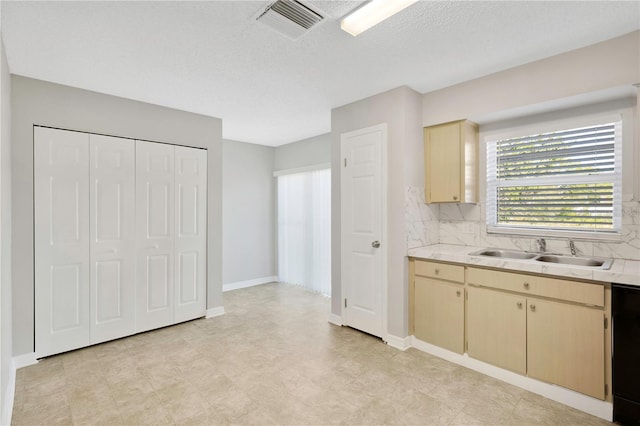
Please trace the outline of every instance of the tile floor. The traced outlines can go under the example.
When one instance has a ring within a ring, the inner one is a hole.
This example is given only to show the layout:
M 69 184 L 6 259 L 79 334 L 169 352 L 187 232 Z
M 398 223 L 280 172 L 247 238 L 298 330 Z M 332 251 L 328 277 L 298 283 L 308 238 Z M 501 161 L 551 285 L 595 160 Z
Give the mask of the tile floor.
M 18 425 L 92 424 L 116 425 L 163 424 L 285 424 L 305 425 L 336 424 L 360 425 L 391 424 L 429 425 L 433 424 L 584 425 L 609 424 L 599 419 L 416 350 L 399 351 L 366 334 L 327 323 L 329 300 L 298 287 L 282 284 L 269 284 L 225 293 L 225 315 L 207 320 L 202 319 L 48 358 L 35 365 L 18 370 L 12 423 Z

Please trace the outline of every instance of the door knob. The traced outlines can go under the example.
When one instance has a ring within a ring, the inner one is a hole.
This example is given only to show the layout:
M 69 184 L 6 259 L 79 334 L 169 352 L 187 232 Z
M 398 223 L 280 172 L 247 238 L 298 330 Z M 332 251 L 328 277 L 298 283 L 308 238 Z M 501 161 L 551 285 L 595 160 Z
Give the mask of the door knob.
M 376 240 L 377 241 L 372 242 L 371 245 L 374 248 L 379 248 L 380 246 L 380 242 Z

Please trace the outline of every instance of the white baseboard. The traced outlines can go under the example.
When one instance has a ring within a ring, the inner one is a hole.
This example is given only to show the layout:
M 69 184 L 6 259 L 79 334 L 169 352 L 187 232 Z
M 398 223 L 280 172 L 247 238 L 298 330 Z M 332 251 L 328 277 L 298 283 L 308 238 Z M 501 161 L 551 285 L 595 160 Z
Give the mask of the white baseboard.
M 27 366 L 34 365 L 38 363 L 35 352 L 24 354 L 23 355 L 15 356 L 12 359 L 13 365 L 16 370 Z
M 0 421 L 0 425 L 10 425 L 11 423 L 15 394 L 16 376 L 17 369 L 28 366 L 33 365 L 38 363 L 35 353 L 29 353 L 14 357 L 11 360 L 11 366 L 9 370 L 9 376 L 3 400 L 2 411 Z
M 223 285 L 223 292 L 239 289 L 270 283 L 279 281 L 277 276 L 270 276 L 268 277 L 263 277 L 250 280 L 226 284 Z
M 14 403 L 15 391 L 16 370 L 12 361 L 12 365 L 9 372 L 9 376 L 7 384 L 7 389 L 3 390 L 6 392 L 3 399 L 2 411 L 1 415 L 0 424 L 4 426 L 5 425 L 10 425 L 11 423 L 13 407 Z
M 207 319 L 215 317 L 224 315 L 225 311 L 224 310 L 224 306 L 218 306 L 211 308 L 207 309 L 205 318 Z
M 329 323 L 339 326 L 341 326 L 343 325 L 341 316 L 331 313 L 330 314 L 328 320 Z
M 386 343 L 390 346 L 400 350 L 404 351 L 410 348 L 412 340 L 410 335 L 404 338 L 388 334 L 387 333 L 386 339 Z
M 454 363 L 471 369 L 505 382 L 577 409 L 608 421 L 612 421 L 613 415 L 613 404 L 555 385 L 539 381 L 483 362 L 470 357 L 466 354 L 462 355 L 430 344 L 411 336 L 411 345 L 415 348 Z

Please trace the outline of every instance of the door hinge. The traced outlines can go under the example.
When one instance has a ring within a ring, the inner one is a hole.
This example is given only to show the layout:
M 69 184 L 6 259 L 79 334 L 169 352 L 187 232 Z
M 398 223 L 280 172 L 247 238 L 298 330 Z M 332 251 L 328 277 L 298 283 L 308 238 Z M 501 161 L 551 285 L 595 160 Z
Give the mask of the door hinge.
M 344 307 L 347 308 L 347 300 L 345 297 L 344 302 Z
M 604 389 L 604 393 L 605 397 L 608 396 L 608 384 L 605 384 Z
M 606 316 L 604 319 L 604 329 L 607 329 L 608 327 L 608 319 Z
M 347 158 L 344 158 L 344 166 L 346 169 L 347 165 Z

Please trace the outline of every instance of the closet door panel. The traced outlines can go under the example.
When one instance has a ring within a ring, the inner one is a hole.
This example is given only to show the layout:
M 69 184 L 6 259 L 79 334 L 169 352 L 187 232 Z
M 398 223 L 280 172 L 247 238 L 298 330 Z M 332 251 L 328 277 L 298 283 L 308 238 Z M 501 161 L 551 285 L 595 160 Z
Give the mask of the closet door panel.
M 90 303 L 89 276 L 90 272 L 89 253 L 90 238 L 89 227 L 89 152 L 88 135 L 83 133 L 38 127 L 34 127 L 34 194 L 35 276 L 35 356 L 40 357 L 62 352 L 88 345 L 90 341 Z
M 133 140 L 97 135 L 90 135 L 90 152 L 91 248 L 91 343 L 97 343 L 129 335 L 135 332 L 135 189 L 135 145 Z
M 177 261 L 175 275 L 176 291 L 175 296 L 176 304 L 175 308 L 176 322 L 197 318 L 205 315 L 206 307 L 206 240 L 207 184 L 207 150 L 175 146 L 175 174 L 176 196 L 175 206 L 176 224 L 175 251 Z
M 137 245 L 138 249 L 137 260 L 137 306 L 136 313 L 137 331 L 142 331 L 174 324 L 174 168 L 174 146 L 148 142 L 136 141 L 136 199 Z

